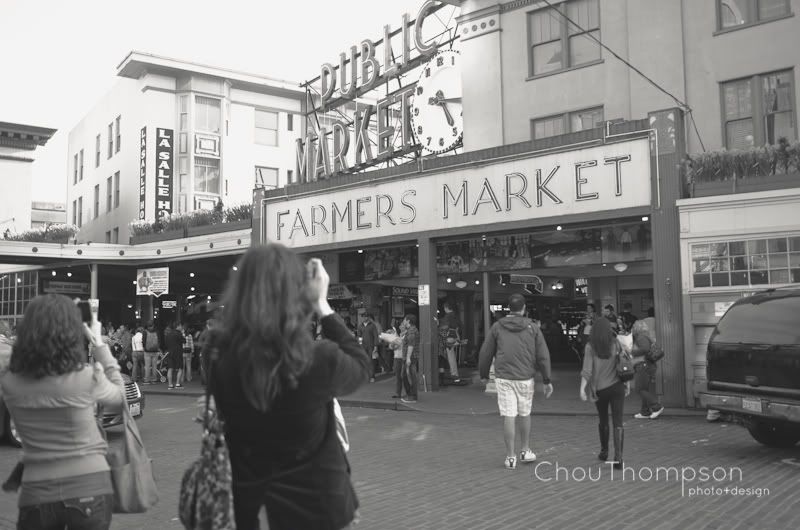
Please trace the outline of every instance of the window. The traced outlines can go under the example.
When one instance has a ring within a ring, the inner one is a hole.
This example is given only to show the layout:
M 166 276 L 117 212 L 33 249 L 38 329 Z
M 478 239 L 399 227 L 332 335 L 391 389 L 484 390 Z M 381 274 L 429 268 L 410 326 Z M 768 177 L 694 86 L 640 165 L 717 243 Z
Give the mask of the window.
M 77 225 L 77 209 L 78 211 L 77 204 L 77 200 L 73 200 L 72 205 L 72 225 Z
M 262 145 L 277 146 L 278 113 L 260 110 L 255 110 L 255 143 Z
M 601 126 L 604 118 L 603 113 L 603 107 L 598 107 L 542 118 L 532 120 L 532 138 L 538 139 L 591 129 Z
M 112 243 L 114 244 L 118 244 L 119 242 L 119 227 L 115 227 L 113 230 L 112 237 Z
M 111 231 L 106 231 L 105 234 L 105 242 L 106 244 L 110 244 L 111 242 Z
M 114 138 L 113 135 L 113 122 L 108 125 L 108 141 L 107 158 L 110 159 L 113 155 Z
M 289 169 L 288 171 L 287 169 L 287 183 L 292 183 L 293 181 L 293 170 Z
M 730 149 L 747 149 L 758 145 L 775 144 L 781 137 L 791 141 L 797 139 L 796 115 L 794 103 L 793 71 L 779 72 L 754 76 L 750 78 L 726 82 L 721 84 L 723 125 L 726 147 Z
M 93 219 L 99 217 L 100 209 L 99 210 L 100 198 L 100 186 L 98 183 L 94 188 L 94 212 Z
M 293 114 L 289 113 L 288 115 L 287 113 L 287 130 L 289 131 L 293 131 Z
M 800 235 L 776 238 L 749 240 L 739 240 L 691 245 L 691 252 L 694 287 L 705 287 L 800 283 Z
M 77 210 L 77 226 L 80 227 L 82 226 L 82 222 L 83 218 L 82 214 L 83 212 L 82 210 L 83 206 L 82 201 L 82 197 L 78 197 Z
M 266 167 L 256 166 L 255 169 L 255 187 L 273 189 L 278 187 L 278 169 Z
M 195 105 L 195 129 L 199 131 L 209 132 L 219 134 L 220 132 L 220 100 L 200 96 L 196 96 Z
M 529 75 L 534 76 L 566 69 L 600 60 L 601 56 L 599 43 L 595 40 L 600 38 L 599 9 L 599 0 L 571 0 L 558 6 L 534 11 L 528 14 L 529 56 Z M 568 22 L 567 17 L 575 23 Z
M 118 170 L 114 175 L 114 197 L 113 202 L 114 208 L 119 207 L 120 203 L 120 173 Z
M 80 169 L 79 170 L 78 180 L 81 181 L 83 180 L 84 172 L 84 151 L 82 148 L 79 153 L 79 165 Z
M 75 153 L 74 158 L 74 169 L 73 184 L 77 184 L 78 180 L 79 166 L 79 155 Z
M 121 116 L 118 116 L 115 121 L 116 133 L 116 143 L 115 152 L 119 152 L 120 151 L 121 143 L 121 130 L 120 126 L 121 122 Z
M 194 190 L 197 192 L 216 194 L 220 194 L 220 164 L 218 159 L 199 157 L 195 157 L 195 169 Z
M 101 136 L 99 133 L 96 137 L 96 146 L 95 167 L 99 167 L 100 163 L 101 153 Z
M 112 183 L 113 177 L 108 177 L 107 180 L 107 187 L 106 185 L 107 191 L 107 207 L 106 212 L 110 212 L 112 208 Z
M 750 25 L 760 22 L 783 17 L 790 13 L 789 0 L 717 0 L 718 10 L 718 29 L 725 29 L 733 27 Z

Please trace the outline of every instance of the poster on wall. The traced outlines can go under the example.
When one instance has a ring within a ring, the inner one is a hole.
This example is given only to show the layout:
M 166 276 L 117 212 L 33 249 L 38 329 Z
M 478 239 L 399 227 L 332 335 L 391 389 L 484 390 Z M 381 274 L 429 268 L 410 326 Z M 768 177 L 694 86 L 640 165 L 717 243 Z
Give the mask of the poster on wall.
M 169 291 L 169 267 L 162 268 L 138 269 L 136 276 L 136 295 L 151 296 L 159 297 Z
M 172 204 L 173 198 L 173 147 L 174 133 L 172 129 L 168 129 L 156 128 L 156 218 L 171 214 L 173 210 Z
M 456 273 L 469 272 L 470 268 L 470 245 L 468 240 L 438 243 L 436 251 L 436 267 L 438 273 Z
M 526 269 L 531 267 L 531 258 L 529 246 L 530 242 L 530 236 L 524 235 L 509 235 L 491 236 L 470 240 L 470 270 L 474 272 L 479 271 Z
M 369 281 L 384 279 L 411 277 L 415 275 L 415 270 L 416 252 L 412 252 L 412 247 L 403 247 L 399 248 L 392 248 L 367 251 L 363 254 L 364 258 L 364 280 Z

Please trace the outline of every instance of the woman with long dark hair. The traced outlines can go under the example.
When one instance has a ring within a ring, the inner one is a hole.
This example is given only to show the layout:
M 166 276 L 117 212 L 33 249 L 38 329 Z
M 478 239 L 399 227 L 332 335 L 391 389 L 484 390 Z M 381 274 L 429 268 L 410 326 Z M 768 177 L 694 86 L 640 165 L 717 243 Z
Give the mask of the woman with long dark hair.
M 624 433 L 622 420 L 624 399 L 630 392 L 630 383 L 622 382 L 617 373 L 617 358 L 621 350 L 609 320 L 601 318 L 595 320 L 589 335 L 589 341 L 585 348 L 580 389 L 580 398 L 584 401 L 590 399 L 595 403 L 599 418 L 598 428 L 601 448 L 598 459 L 613 463 L 615 469 L 622 469 Z M 613 426 L 614 460 L 608 461 L 609 428 L 608 411 L 610 405 Z
M 9 371 L 0 378 L 4 398 L 22 441 L 24 469 L 18 503 L 19 508 L 18 529 L 65 528 L 72 530 L 99 530 L 109 528 L 113 505 L 111 474 L 105 455 L 108 447 L 95 421 L 95 404 L 120 407 L 124 404 L 123 382 L 118 363 L 100 337 L 96 314 L 92 314 L 94 332 L 82 321 L 80 312 L 72 300 L 62 295 L 49 294 L 34 298 L 26 309 L 10 359 Z M 87 364 L 86 339 L 93 345 L 94 366 Z
M 224 309 L 205 349 L 209 360 L 209 385 L 226 432 L 232 468 L 235 518 L 239 530 L 258 529 L 258 512 L 265 506 L 270 529 L 340 529 L 352 523 L 358 503 L 350 478 L 350 467 L 336 435 L 332 398 L 351 393 L 369 379 L 370 359 L 327 301 L 329 278 L 321 262 L 315 258 L 305 266 L 293 251 L 278 243 L 250 248 L 237 264 L 238 272 L 232 273 L 223 298 Z M 314 342 L 309 329 L 313 312 L 321 320 L 323 339 Z

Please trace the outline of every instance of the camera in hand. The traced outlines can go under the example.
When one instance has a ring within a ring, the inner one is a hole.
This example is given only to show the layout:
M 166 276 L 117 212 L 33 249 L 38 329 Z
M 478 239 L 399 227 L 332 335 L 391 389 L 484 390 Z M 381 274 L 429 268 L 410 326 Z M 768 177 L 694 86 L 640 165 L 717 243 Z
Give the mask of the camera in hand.
M 87 323 L 87 324 L 91 323 L 91 310 L 90 306 L 89 301 L 85 300 L 81 300 L 76 303 L 81 313 L 82 322 Z

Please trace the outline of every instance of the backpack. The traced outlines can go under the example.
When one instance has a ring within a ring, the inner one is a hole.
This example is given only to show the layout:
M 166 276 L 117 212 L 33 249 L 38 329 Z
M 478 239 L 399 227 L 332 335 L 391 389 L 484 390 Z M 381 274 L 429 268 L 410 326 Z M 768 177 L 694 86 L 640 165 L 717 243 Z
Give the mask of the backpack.
M 654 363 L 662 359 L 665 355 L 664 349 L 657 342 L 653 341 L 650 348 L 649 352 L 644 355 L 647 361 Z
M 632 380 L 634 377 L 634 366 L 633 359 L 630 353 L 626 352 L 620 345 L 618 352 L 616 363 L 616 369 L 617 375 L 621 381 L 626 382 Z
M 154 331 L 150 331 L 146 331 L 145 346 L 145 351 L 150 352 L 155 352 L 159 351 L 159 347 L 158 336 Z

